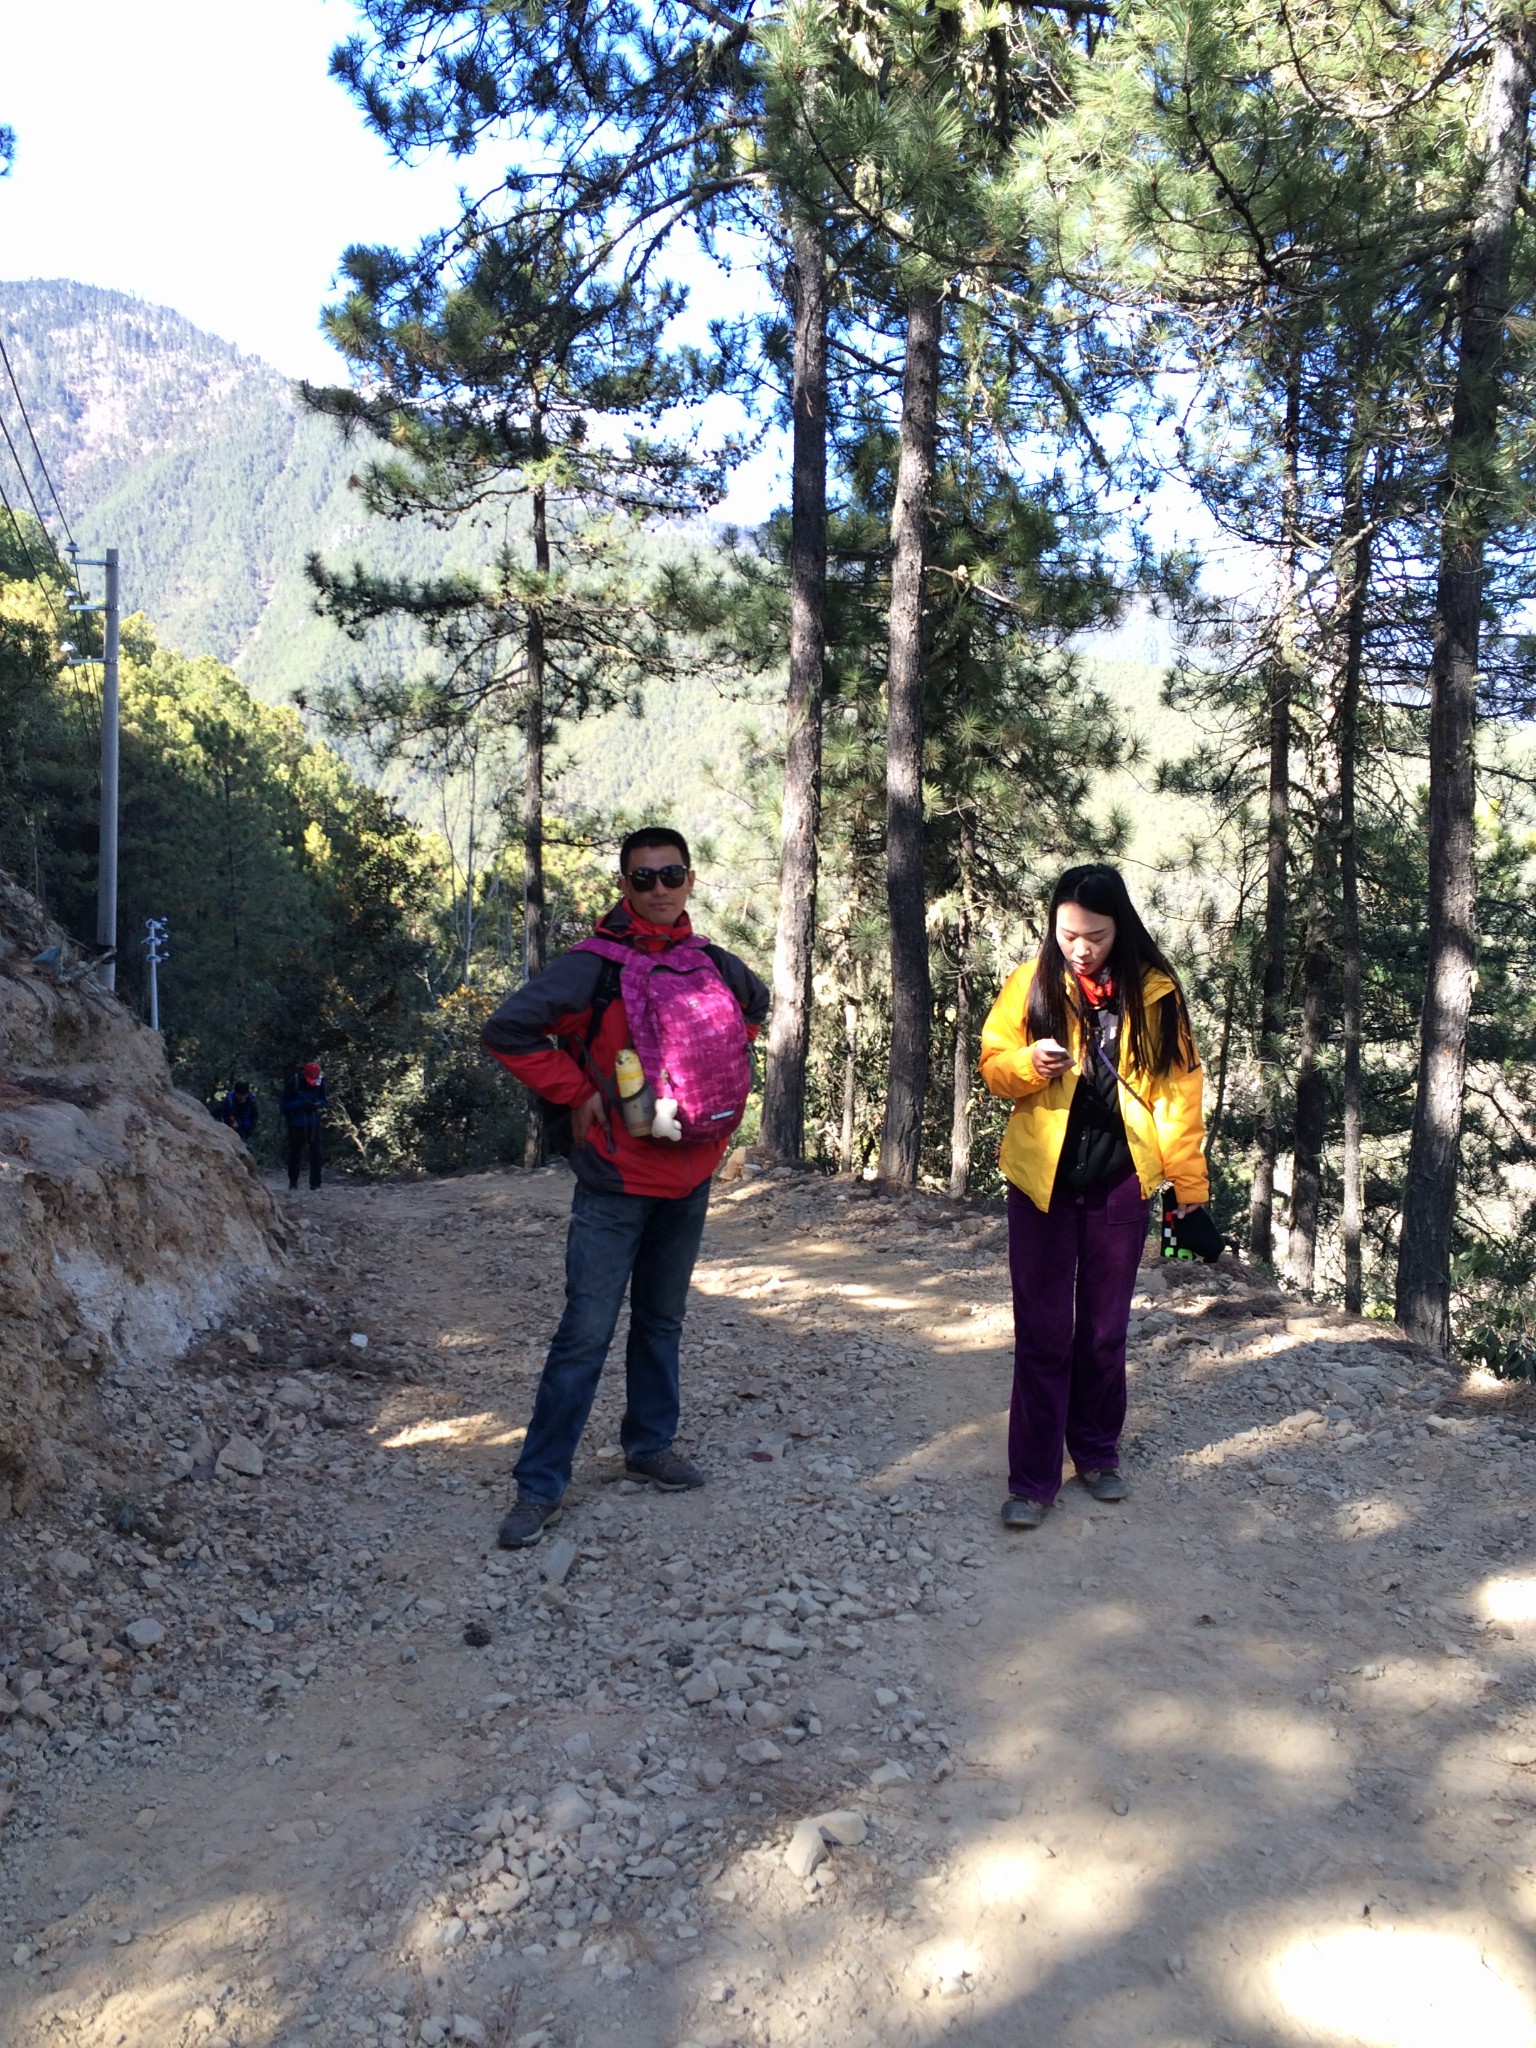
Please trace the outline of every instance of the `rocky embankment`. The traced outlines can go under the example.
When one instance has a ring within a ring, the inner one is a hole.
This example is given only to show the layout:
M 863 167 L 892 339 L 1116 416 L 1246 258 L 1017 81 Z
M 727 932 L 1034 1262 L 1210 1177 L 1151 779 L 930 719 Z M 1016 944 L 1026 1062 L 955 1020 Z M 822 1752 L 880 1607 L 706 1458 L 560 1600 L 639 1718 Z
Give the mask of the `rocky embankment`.
M 34 1504 L 42 1488 L 111 1483 L 121 1463 L 114 1441 L 133 1418 L 140 1379 L 167 1373 L 195 1335 L 218 1321 L 244 1289 L 272 1282 L 282 1231 L 273 1203 L 237 1140 L 171 1084 L 161 1041 L 104 992 L 28 895 L 0 876 L 0 1398 L 0 1521 Z

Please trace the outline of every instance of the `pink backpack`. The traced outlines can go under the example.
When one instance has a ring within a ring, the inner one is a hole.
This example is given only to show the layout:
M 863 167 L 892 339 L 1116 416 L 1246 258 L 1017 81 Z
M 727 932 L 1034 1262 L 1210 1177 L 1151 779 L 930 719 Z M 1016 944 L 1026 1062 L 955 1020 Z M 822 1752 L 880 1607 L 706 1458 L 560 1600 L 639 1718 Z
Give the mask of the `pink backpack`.
M 742 1009 L 707 953 L 704 939 L 691 934 L 663 953 L 651 954 L 599 936 L 580 941 L 574 950 L 590 950 L 621 965 L 621 990 L 633 1046 L 658 1100 L 675 1099 L 682 1143 L 707 1143 L 728 1137 L 741 1121 L 753 1081 L 748 1036 Z

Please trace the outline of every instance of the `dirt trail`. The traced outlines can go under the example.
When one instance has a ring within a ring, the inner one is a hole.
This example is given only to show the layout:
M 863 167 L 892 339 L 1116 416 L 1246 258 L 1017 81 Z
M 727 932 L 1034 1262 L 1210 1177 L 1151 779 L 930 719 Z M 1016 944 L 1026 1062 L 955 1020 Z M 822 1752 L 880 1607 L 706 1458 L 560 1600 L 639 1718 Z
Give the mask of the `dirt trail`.
M 568 1179 L 556 1170 L 300 1196 L 304 1289 L 184 1361 L 104 1390 L 130 1474 L 117 1501 L 60 1502 L 0 1533 L 10 1812 L 0 1870 L 0 2043 L 12 2048 L 293 2048 L 296 2043 L 524 2043 L 524 2048 L 960 2041 L 1183 2048 L 1315 2042 L 1527 2048 L 1536 2040 L 1536 1574 L 1526 1502 L 1535 1419 L 1527 1392 L 1462 1386 L 1375 1327 L 1310 1311 L 1240 1277 L 1152 1270 L 1134 1320 L 1129 1503 L 1105 1509 L 1071 1486 L 1040 1533 L 1006 1540 L 997 1526 L 1009 1333 L 1001 1218 L 787 1175 L 719 1190 L 685 1340 L 685 1440 L 712 1472 L 703 1494 L 661 1498 L 618 1477 L 619 1375 L 604 1388 L 564 1518 L 537 1552 L 507 1558 L 491 1547 L 511 1460 L 557 1305 Z M 838 1808 L 848 1819 L 807 1876 L 785 1866 L 796 1823 Z

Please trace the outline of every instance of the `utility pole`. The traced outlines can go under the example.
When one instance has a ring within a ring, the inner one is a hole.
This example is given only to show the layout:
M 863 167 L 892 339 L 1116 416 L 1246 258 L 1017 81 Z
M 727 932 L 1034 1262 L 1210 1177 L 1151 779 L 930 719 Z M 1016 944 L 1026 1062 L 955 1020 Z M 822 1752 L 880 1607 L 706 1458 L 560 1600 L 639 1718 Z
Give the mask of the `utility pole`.
M 105 550 L 105 638 L 103 668 L 103 694 L 97 940 L 106 953 L 99 970 L 101 985 L 109 991 L 115 988 L 115 953 L 117 935 L 120 710 L 119 705 L 119 568 L 117 548 Z
M 151 917 L 145 920 L 145 934 L 144 945 L 149 971 L 150 1026 L 156 1033 L 160 1030 L 158 992 L 158 967 L 168 961 L 169 953 L 163 950 L 167 935 L 167 920 Z
M 115 956 L 117 933 L 119 773 L 119 635 L 120 609 L 118 549 L 108 547 L 102 560 L 81 560 L 70 547 L 73 568 L 98 567 L 105 571 L 105 601 L 99 606 L 77 598 L 69 601 L 70 612 L 104 612 L 103 692 L 101 744 L 97 928 L 97 942 L 103 953 L 97 972 L 100 985 L 109 991 L 115 989 Z

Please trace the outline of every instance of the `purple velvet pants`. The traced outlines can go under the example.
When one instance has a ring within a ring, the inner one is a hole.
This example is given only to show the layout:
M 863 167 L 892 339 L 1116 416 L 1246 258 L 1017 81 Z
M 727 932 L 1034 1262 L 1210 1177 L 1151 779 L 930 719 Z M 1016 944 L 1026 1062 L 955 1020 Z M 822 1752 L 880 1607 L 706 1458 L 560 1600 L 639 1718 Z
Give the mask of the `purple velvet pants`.
M 1008 1187 L 1009 1253 L 1015 1324 L 1015 1365 L 1009 1429 L 1009 1493 L 1049 1505 L 1061 1485 L 1064 1445 L 1078 1470 L 1115 1469 L 1126 1410 L 1126 1343 L 1130 1304 L 1146 1236 L 1149 1205 L 1134 1174 L 1083 1196 L 1058 1194 L 1044 1213 L 1014 1185 Z

